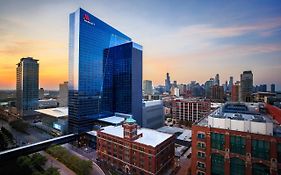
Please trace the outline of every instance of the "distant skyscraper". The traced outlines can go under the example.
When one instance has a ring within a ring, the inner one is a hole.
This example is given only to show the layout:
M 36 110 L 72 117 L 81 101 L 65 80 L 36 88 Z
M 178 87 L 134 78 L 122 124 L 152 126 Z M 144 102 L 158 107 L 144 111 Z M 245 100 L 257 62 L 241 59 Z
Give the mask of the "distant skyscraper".
M 252 71 L 244 71 L 242 75 L 241 73 L 240 80 L 241 78 L 240 83 L 240 93 L 239 98 L 240 96 L 240 101 L 245 102 L 250 102 L 252 101 L 253 85 L 253 76 Z
M 68 105 L 68 82 L 63 82 L 65 83 L 59 84 L 59 95 L 58 100 L 60 108 L 61 107 L 67 107 Z
M 166 75 L 165 84 L 165 86 L 166 92 L 170 92 L 171 87 L 170 76 L 168 72 Z
M 275 93 L 275 84 L 271 84 L 271 92 L 274 93 Z
M 216 85 L 220 86 L 220 81 L 219 74 L 216 74 L 214 82 L 214 85 Z
M 212 85 L 211 94 L 211 99 L 218 102 L 223 102 L 224 96 L 224 90 L 223 86 L 214 85 L 213 87 Z
M 205 82 L 205 97 L 210 98 L 211 98 L 211 91 L 212 87 L 214 84 L 214 80 L 212 77 L 211 79 Z
M 256 86 L 255 91 L 258 92 L 267 92 L 267 85 L 266 84 L 262 84 L 258 86 Z
M 175 87 L 177 87 L 177 82 L 178 81 L 174 80 L 173 85 Z
M 39 99 L 44 99 L 44 90 L 45 89 L 41 88 L 39 90 Z
M 25 116 L 32 115 L 36 114 L 34 110 L 38 109 L 39 87 L 39 67 L 38 60 L 32 58 L 32 57 L 29 57 L 25 58 L 21 58 L 20 62 L 17 65 L 17 70 L 16 68 L 17 75 L 16 92 L 17 102 L 16 104 L 18 113 L 22 116 Z
M 233 79 L 233 78 L 234 77 L 230 76 L 228 88 L 230 92 L 232 91 Z
M 231 101 L 236 102 L 240 101 L 239 100 L 239 96 L 240 82 L 238 81 L 233 85 L 232 86 L 231 97 Z
M 136 44 L 132 43 L 130 38 L 84 10 L 80 8 L 70 15 L 69 48 L 69 130 L 72 132 L 81 132 L 91 130 L 93 120 L 110 115 L 113 111 L 113 106 L 118 104 L 112 105 L 115 101 L 114 99 L 123 100 L 124 103 L 132 103 L 131 99 L 132 95 L 141 96 L 142 88 L 142 81 L 139 74 L 142 70 L 142 64 L 141 60 L 134 61 L 130 61 L 130 58 L 140 57 L 141 52 L 140 51 L 141 47 Z M 133 107 L 139 106 L 140 116 L 142 112 L 142 101 L 141 100 Z M 111 58 L 117 58 L 120 62 L 113 63 Z M 138 77 L 136 85 L 130 83 L 134 81 L 134 77 Z M 111 98 L 115 92 L 120 92 L 117 97 Z M 126 92 L 124 91 L 129 89 L 133 85 L 132 91 Z M 106 109 L 104 108 L 105 104 L 109 104 L 110 106 Z M 113 81 L 117 84 L 113 87 L 111 86 Z M 134 66 L 135 62 L 141 64 L 135 67 Z M 117 53 L 118 55 L 112 55 L 111 51 Z M 138 121 L 137 117 L 139 117 L 138 115 L 133 117 Z
M 150 80 L 144 80 L 143 83 L 143 90 L 144 94 L 146 94 L 151 95 L 152 93 L 152 89 L 153 91 L 152 86 L 152 81 Z

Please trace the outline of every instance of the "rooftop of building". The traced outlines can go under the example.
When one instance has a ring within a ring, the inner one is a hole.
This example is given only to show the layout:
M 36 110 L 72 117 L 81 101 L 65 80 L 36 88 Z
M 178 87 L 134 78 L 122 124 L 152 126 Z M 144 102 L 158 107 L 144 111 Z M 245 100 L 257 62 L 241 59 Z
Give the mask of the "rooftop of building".
M 54 117 L 58 118 L 63 117 L 69 116 L 68 115 L 68 107 L 56 107 L 58 108 L 53 108 L 43 109 L 35 110 L 35 111 L 40 113 L 43 114 Z
M 194 97 L 195 98 L 189 97 L 191 98 L 177 98 L 174 100 L 178 100 L 188 102 L 209 102 L 209 100 L 207 99 L 202 98 L 198 98 Z
M 158 105 L 162 105 L 163 104 L 162 100 L 152 100 L 148 101 L 143 101 L 143 105 L 146 107 Z
M 259 95 L 257 94 L 262 95 L 270 95 L 275 96 L 276 94 L 277 93 L 269 92 L 258 91 L 258 92 L 253 93 L 253 95 Z
M 140 137 L 137 139 L 132 142 L 134 142 L 150 146 L 155 147 L 159 145 L 163 142 L 173 136 L 170 134 L 159 132 L 155 130 L 146 128 L 141 128 L 137 130 L 137 135 L 142 134 L 142 137 Z M 106 126 L 105 128 L 104 126 L 100 132 L 112 135 L 120 138 L 124 138 L 124 128 L 121 126 Z
M 189 141 L 190 143 L 191 139 L 192 131 L 188 129 L 185 129 L 177 127 L 164 126 L 158 129 L 157 130 L 157 131 L 170 134 L 174 134 L 176 135 L 178 140 Z
M 124 117 L 112 116 L 110 117 L 109 117 L 98 119 L 98 121 L 100 121 L 115 125 L 122 124 L 120 123 L 124 122 L 125 118 Z
M 236 128 L 239 128 L 244 127 L 249 132 L 250 132 L 254 129 L 249 129 L 247 125 L 245 124 L 237 123 L 229 126 L 226 124 L 220 122 L 220 124 L 212 124 L 210 118 L 217 119 L 228 119 L 231 121 L 238 121 L 253 122 L 257 124 L 262 123 L 270 130 L 269 124 L 270 125 L 272 126 L 271 130 L 273 129 L 272 133 L 279 136 L 281 132 L 281 128 L 279 123 L 273 119 L 270 115 L 266 113 L 265 107 L 263 103 L 246 103 L 232 102 L 228 102 L 223 105 L 219 108 L 214 111 L 208 116 L 203 118 L 195 124 L 202 126 L 207 126 L 216 128 L 216 126 L 222 125 L 224 124 L 226 128 L 223 129 L 225 129 L 240 130 Z M 258 128 L 255 128 L 256 131 L 253 131 L 253 133 L 259 133 Z M 270 131 L 267 131 L 267 133 L 270 133 Z M 244 126 L 239 126 L 239 125 L 243 125 Z

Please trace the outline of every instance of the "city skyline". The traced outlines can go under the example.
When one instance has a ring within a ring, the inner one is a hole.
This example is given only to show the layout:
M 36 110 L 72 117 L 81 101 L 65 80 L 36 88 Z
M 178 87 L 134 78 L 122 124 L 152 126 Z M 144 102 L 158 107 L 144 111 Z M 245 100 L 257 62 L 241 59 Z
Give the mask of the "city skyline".
M 2 41 L 0 45 L 0 89 L 15 89 L 16 81 L 16 64 L 20 58 L 30 56 L 40 61 L 40 87 L 47 89 L 58 89 L 60 83 L 68 80 L 68 14 L 80 6 L 90 12 L 100 17 L 101 19 L 132 37 L 144 46 L 143 65 L 143 79 L 152 80 L 154 85 L 164 84 L 166 72 L 170 72 L 171 80 L 176 80 L 180 83 L 188 83 L 193 80 L 203 83 L 219 72 L 221 82 L 228 80 L 230 76 L 234 76 L 234 82 L 240 79 L 240 74 L 245 70 L 252 70 L 254 77 L 254 84 L 276 84 L 276 90 L 281 90 L 281 81 L 279 77 L 281 66 L 280 54 L 281 50 L 280 33 L 281 21 L 281 3 L 276 1 L 259 2 L 253 3 L 241 1 L 234 3 L 225 3 L 218 1 L 210 3 L 191 2 L 175 2 L 171 3 L 167 1 L 118 2 L 110 1 L 94 2 L 62 1 L 54 3 L 55 1 L 42 2 L 32 1 L 19 2 L 15 1 L 0 2 L 0 37 Z M 115 6 L 117 13 L 110 10 L 111 6 Z

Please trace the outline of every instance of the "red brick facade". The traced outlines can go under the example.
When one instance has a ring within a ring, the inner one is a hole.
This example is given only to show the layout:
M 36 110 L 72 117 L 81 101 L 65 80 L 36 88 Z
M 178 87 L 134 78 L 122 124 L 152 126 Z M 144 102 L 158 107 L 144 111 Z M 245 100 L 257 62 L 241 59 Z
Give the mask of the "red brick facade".
M 229 130 L 214 128 L 207 127 L 205 126 L 193 125 L 192 128 L 192 175 L 203 174 L 207 175 L 211 175 L 211 157 L 212 153 L 216 153 L 222 155 L 224 158 L 224 174 L 230 174 L 230 159 L 234 157 L 245 161 L 245 174 L 250 175 L 252 174 L 252 165 L 255 163 L 259 163 L 264 165 L 269 168 L 271 175 L 277 175 L 281 168 L 281 164 L 280 159 L 278 161 L 278 156 L 277 145 L 281 143 L 281 138 L 268 135 L 252 134 L 252 133 Z M 270 153 L 268 161 L 263 159 L 253 157 L 251 153 L 252 151 L 252 139 L 258 140 L 262 140 L 266 141 L 270 143 Z M 230 136 L 240 136 L 246 139 L 246 154 L 244 155 L 230 152 Z M 224 134 L 225 140 L 225 145 L 223 150 L 213 149 L 211 146 L 211 133 L 217 133 Z M 198 156 L 198 152 L 202 152 L 205 153 L 205 158 L 201 158 Z M 205 164 L 204 168 L 198 166 L 198 162 Z M 205 148 L 198 147 L 198 143 L 203 144 Z M 203 138 L 197 134 L 203 134 L 205 138 Z
M 166 171 L 174 165 L 174 147 L 175 137 L 173 136 L 163 142 L 155 147 L 148 145 L 146 145 L 139 143 L 133 141 L 143 135 L 136 135 L 136 125 L 123 124 L 124 132 L 124 137 L 122 138 L 99 131 L 97 133 L 97 155 L 99 160 L 104 161 L 122 171 L 129 174 L 152 175 L 156 175 L 161 174 Z

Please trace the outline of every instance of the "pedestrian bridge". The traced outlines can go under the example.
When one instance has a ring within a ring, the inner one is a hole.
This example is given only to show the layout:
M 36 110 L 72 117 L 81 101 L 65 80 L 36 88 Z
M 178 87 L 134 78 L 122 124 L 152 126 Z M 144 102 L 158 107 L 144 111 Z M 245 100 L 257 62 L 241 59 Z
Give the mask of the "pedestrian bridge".
M 68 134 L 70 135 L 66 135 L 58 137 L 43 141 L 31 144 L 8 150 L 0 152 L 0 164 L 8 160 L 21 156 L 26 155 L 43 150 L 53 145 L 58 145 L 68 143 L 74 141 L 78 138 L 78 134 Z

